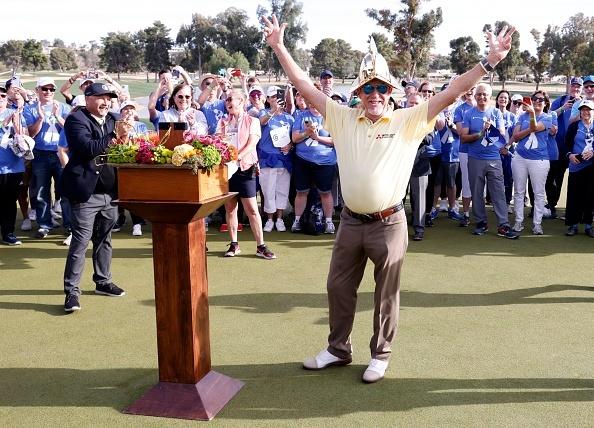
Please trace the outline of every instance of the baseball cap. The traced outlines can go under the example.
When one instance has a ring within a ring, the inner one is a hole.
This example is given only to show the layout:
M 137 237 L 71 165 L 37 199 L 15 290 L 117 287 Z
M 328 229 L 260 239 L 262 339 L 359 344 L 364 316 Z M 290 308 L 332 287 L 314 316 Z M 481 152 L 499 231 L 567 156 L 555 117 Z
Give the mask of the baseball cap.
M 126 108 L 129 107 L 131 107 L 135 109 L 138 109 L 138 104 L 132 101 L 127 101 L 123 103 L 122 103 L 120 107 L 120 112 Z
M 331 98 L 337 97 L 342 101 L 340 102 L 346 103 L 347 101 L 347 99 L 345 95 L 338 92 L 334 92 L 333 94 L 332 92 Z
M 84 92 L 84 96 L 96 96 L 109 95 L 113 98 L 117 98 L 117 95 L 113 86 L 103 83 L 93 83 L 87 87 Z
M 578 85 L 582 86 L 583 84 L 583 79 L 579 77 L 574 77 L 570 80 L 570 84 L 573 85 Z
M 43 77 L 37 80 L 36 88 L 37 87 L 41 87 L 51 85 L 55 87 L 56 87 L 56 85 L 54 79 L 49 77 Z
M 95 80 L 91 79 L 84 78 L 80 80 L 79 87 L 82 87 L 85 83 L 89 82 L 94 83 L 94 81 Z
M 349 107 L 352 107 L 357 105 L 362 102 L 361 101 L 359 97 L 355 96 L 353 96 L 350 101 L 349 103 Z
M 582 78 L 584 84 L 588 82 L 594 82 L 594 75 L 587 75 Z
M 265 92 L 261 86 L 257 85 L 253 85 L 249 90 L 249 94 L 250 94 L 255 91 L 259 91 L 261 94 L 265 94 Z
M 520 94 L 515 94 L 511 97 L 511 101 L 519 101 L 517 100 L 521 101 L 523 100 L 523 96 Z
M 590 100 L 582 100 L 580 105 L 578 108 L 578 110 L 580 110 L 585 107 L 587 107 L 591 109 L 592 110 L 594 110 L 594 101 Z
M 327 76 L 332 77 L 334 77 L 332 72 L 330 70 L 326 69 L 325 69 L 321 72 L 320 77 L 321 78 L 323 78 Z
M 5 89 L 7 90 L 13 85 L 22 86 L 21 83 L 20 79 L 19 77 L 15 75 L 6 81 L 5 85 Z
M 407 80 L 406 79 L 401 81 L 401 85 L 404 89 L 405 88 L 408 86 L 413 86 L 416 88 L 418 88 L 418 83 L 414 80 L 413 79 Z
M 276 96 L 279 90 L 281 89 L 277 86 L 273 86 L 275 85 L 268 87 L 266 91 L 266 95 L 267 97 Z

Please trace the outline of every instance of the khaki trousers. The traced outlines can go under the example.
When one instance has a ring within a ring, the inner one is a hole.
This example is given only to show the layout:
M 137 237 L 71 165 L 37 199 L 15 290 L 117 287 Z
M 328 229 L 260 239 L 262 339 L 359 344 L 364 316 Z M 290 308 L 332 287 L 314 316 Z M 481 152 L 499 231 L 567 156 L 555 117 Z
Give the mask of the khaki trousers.
M 375 264 L 374 275 L 375 280 L 373 328 L 374 333 L 370 342 L 371 357 L 382 360 L 388 360 L 391 353 L 391 344 L 395 337 L 398 323 L 400 293 L 400 273 L 408 242 L 407 224 L 404 210 L 399 211 L 382 220 L 365 223 L 351 216 L 348 209 L 343 209 L 339 228 L 335 240 L 327 283 L 330 332 L 328 339 L 328 352 L 340 358 L 348 358 L 352 352 L 350 335 L 352 330 L 356 309 L 357 293 L 368 258 Z

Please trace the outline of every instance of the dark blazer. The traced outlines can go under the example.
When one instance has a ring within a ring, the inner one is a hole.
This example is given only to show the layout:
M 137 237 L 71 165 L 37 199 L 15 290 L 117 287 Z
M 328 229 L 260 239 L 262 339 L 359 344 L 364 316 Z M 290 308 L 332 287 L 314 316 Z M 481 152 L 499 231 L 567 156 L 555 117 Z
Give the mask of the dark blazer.
M 108 146 L 115 136 L 115 122 L 120 116 L 110 112 L 106 117 L 104 130 L 84 107 L 72 113 L 67 117 L 64 128 L 69 149 L 69 161 L 65 167 L 58 187 L 61 194 L 74 202 L 87 202 L 93 193 L 107 193 L 115 196 L 117 192 L 116 170 L 109 165 L 97 164 L 101 163 L 97 156 L 105 154 Z

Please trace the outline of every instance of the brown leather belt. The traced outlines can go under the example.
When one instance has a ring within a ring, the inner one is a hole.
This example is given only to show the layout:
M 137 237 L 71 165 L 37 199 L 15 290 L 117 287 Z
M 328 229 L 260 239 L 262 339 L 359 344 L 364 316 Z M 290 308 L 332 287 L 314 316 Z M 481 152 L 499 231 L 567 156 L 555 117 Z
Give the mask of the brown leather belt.
M 379 212 L 370 213 L 366 214 L 362 214 L 354 212 L 347 207 L 345 207 L 353 218 L 357 219 L 363 222 L 368 222 L 379 221 L 403 209 L 404 207 L 403 203 L 401 202 L 391 207 Z

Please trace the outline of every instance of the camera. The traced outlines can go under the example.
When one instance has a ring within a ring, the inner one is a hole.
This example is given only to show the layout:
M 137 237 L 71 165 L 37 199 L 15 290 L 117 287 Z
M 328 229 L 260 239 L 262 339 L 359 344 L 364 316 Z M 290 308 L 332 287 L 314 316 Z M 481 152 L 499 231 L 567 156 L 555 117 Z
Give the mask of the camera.
M 97 79 L 99 77 L 98 72 L 97 72 L 93 70 L 88 70 L 86 74 L 86 79 Z

